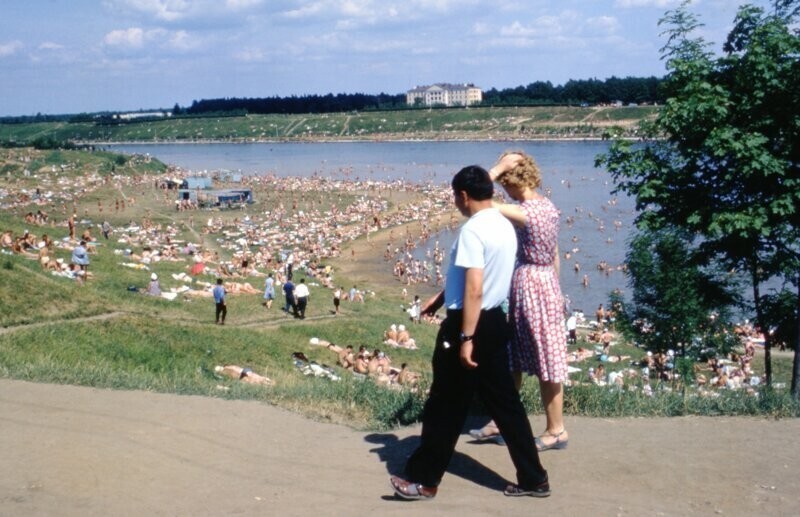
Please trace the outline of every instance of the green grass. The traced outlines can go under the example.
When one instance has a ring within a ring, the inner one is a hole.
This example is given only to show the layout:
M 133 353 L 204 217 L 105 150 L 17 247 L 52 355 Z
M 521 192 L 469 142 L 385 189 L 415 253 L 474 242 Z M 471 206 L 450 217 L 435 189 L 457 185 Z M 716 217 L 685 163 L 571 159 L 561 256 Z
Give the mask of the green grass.
M 120 267 L 123 257 L 112 252 L 127 246 L 114 240 L 102 241 L 89 267 L 96 277 L 83 285 L 42 272 L 36 261 L 18 256 L 0 255 L 0 281 L 5 288 L 0 303 L 0 340 L 0 377 L 101 387 L 260 400 L 320 419 L 364 429 L 383 429 L 416 421 L 420 417 L 430 376 L 430 358 L 437 328 L 427 324 L 410 326 L 420 350 L 387 350 L 395 365 L 405 362 L 426 376 L 418 393 L 390 390 L 368 381 L 359 381 L 344 371 L 340 382 L 305 377 L 291 365 L 291 352 L 300 351 L 320 363 L 335 364 L 335 354 L 309 344 L 310 337 L 319 337 L 340 344 L 383 349 L 380 338 L 388 325 L 405 321 L 406 314 L 401 311 L 400 286 L 387 273 L 383 282 L 365 286 L 361 271 L 348 266 L 347 260 L 332 261 L 337 283 L 348 287 L 354 283 L 377 293 L 364 304 L 343 302 L 341 315 L 333 318 L 330 291 L 312 287 L 307 320 L 300 322 L 283 315 L 278 299 L 270 312 L 261 306 L 261 294 L 230 296 L 227 326 L 213 325 L 213 302 L 207 298 L 167 301 L 129 292 L 128 286 L 146 286 L 150 272 Z M 718 396 L 703 397 L 693 390 L 667 390 L 655 385 L 655 395 L 580 384 L 587 380 L 584 372 L 572 376 L 577 385 L 566 388 L 565 411 L 568 415 L 613 416 L 733 415 L 799 416 L 800 411 L 784 389 L 759 392 L 758 396 L 720 390 Z M 12 150 L 3 153 L 29 153 L 40 166 L 34 178 L 15 173 L 2 179 L 16 188 L 29 188 L 61 176 L 83 178 L 105 165 L 118 163 L 116 155 L 105 153 Z M 151 185 L 122 187 L 138 201 L 121 213 L 104 213 L 115 227 L 150 214 L 154 224 L 174 224 L 180 229 L 178 239 L 197 241 L 187 224 L 191 216 L 199 230 L 207 212 L 171 212 L 171 203 L 153 195 Z M 215 376 L 212 367 L 223 364 L 246 365 L 276 381 L 274 388 L 255 387 Z M 310 209 L 312 200 L 324 207 L 350 205 L 360 192 L 336 192 L 320 196 L 292 192 L 300 209 Z M 120 195 L 112 185 L 98 184 L 89 189 L 76 204 L 77 211 L 98 220 L 97 201 Z M 170 275 L 184 271 L 188 262 L 160 262 L 150 267 L 159 274 L 164 289 L 180 285 Z M 0 212 L 0 225 L 18 234 L 28 227 L 20 216 L 34 205 Z M 528 379 L 522 390 L 523 403 L 531 413 L 542 413 L 537 382 Z M 65 215 L 58 207 L 50 212 L 54 226 L 29 228 L 35 233 L 49 232 L 55 238 L 66 236 Z M 791 375 L 790 357 L 773 358 L 775 383 L 788 385 Z M 146 174 L 163 170 L 158 164 L 129 160 L 119 168 L 127 174 Z M 247 209 L 254 214 L 277 201 L 266 191 L 256 193 L 259 203 Z M 616 346 L 614 353 L 640 359 L 644 351 L 623 343 Z M 240 212 L 213 212 L 213 216 L 228 219 L 245 215 Z M 51 174 L 49 165 L 69 164 L 65 171 Z M 629 367 L 622 362 L 605 364 L 608 371 Z M 69 260 L 69 251 L 56 249 L 55 255 Z M 588 361 L 575 365 L 585 369 L 596 364 Z M 754 361 L 754 370 L 761 371 L 764 364 Z M 259 290 L 261 279 L 249 280 Z M 206 237 L 206 242 L 214 248 L 216 240 Z
M 31 143 L 37 138 L 48 137 L 58 141 L 132 141 L 142 142 L 212 140 L 237 141 L 382 138 L 429 138 L 564 137 L 600 137 L 599 127 L 612 121 L 623 128 L 633 128 L 641 121 L 655 116 L 658 107 L 483 107 L 479 108 L 439 110 L 406 110 L 400 111 L 286 115 L 252 115 L 236 117 L 180 118 L 116 125 L 99 125 L 91 123 L 54 123 L 0 124 L 0 142 Z

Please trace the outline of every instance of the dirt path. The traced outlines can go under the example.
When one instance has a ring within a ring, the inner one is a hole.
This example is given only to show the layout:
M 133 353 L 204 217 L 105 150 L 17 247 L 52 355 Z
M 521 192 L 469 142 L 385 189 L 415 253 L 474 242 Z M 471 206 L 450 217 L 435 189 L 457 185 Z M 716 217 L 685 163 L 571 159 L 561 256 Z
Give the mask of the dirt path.
M 388 473 L 397 471 L 417 442 L 418 427 L 383 433 L 366 433 L 309 420 L 261 403 L 137 392 L 114 391 L 0 380 L 0 448 L 3 452 L 0 473 L 0 515 L 106 516 L 111 515 L 351 515 L 355 514 L 406 515 L 668 515 L 794 515 L 800 507 L 800 481 L 796 475 L 800 461 L 799 420 L 773 421 L 743 418 L 608 419 L 569 418 L 571 442 L 568 450 L 544 453 L 541 457 L 550 475 L 554 495 L 545 500 L 504 498 L 499 491 L 514 470 L 502 446 L 474 444 L 464 435 L 435 501 L 406 503 L 392 499 L 387 482 Z M 541 417 L 532 417 L 535 429 L 541 428 Z

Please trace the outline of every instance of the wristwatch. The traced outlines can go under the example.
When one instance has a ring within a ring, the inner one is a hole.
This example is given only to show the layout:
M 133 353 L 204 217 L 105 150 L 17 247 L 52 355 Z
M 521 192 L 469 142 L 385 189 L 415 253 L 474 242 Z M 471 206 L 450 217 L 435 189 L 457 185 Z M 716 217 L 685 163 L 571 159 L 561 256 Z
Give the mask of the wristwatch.
M 467 335 L 462 332 L 459 334 L 459 338 L 462 343 L 465 342 L 470 341 L 473 339 L 474 335 Z

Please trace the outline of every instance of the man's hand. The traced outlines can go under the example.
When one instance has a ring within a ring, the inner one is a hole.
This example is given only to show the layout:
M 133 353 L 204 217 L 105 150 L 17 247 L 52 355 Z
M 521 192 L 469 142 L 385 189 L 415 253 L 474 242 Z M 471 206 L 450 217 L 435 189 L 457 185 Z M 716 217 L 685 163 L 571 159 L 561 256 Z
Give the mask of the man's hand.
M 473 340 L 462 342 L 460 350 L 460 359 L 463 366 L 468 369 L 474 369 L 479 365 L 472 359 L 473 347 Z

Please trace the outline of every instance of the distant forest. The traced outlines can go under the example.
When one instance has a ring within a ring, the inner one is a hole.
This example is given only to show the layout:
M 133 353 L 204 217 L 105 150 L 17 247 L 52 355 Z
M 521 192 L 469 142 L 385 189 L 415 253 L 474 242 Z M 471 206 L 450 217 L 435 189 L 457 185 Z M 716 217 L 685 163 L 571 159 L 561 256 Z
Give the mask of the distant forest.
M 660 79 L 655 77 L 639 78 L 632 77 L 622 78 L 611 77 L 607 79 L 570 80 L 563 85 L 554 85 L 548 81 L 540 81 L 524 86 L 499 90 L 495 88 L 485 91 L 482 106 L 541 105 L 592 105 L 615 102 L 643 104 L 663 103 L 659 93 Z M 393 95 L 382 93 L 377 95 L 359 94 L 336 94 L 257 98 L 227 98 L 195 101 L 186 109 L 176 106 L 173 110 L 175 114 L 198 115 L 211 113 L 242 112 L 256 114 L 284 113 L 289 114 L 342 112 L 349 111 L 413 109 L 407 105 L 405 93 Z
M 622 78 L 613 77 L 606 79 L 569 80 L 564 85 L 554 85 L 549 81 L 537 81 L 525 86 L 502 89 L 492 88 L 484 92 L 482 106 L 591 105 L 619 102 L 626 104 L 661 104 L 664 100 L 659 88 L 662 79 L 654 77 L 641 78 L 631 77 Z M 171 112 L 177 116 L 235 116 L 247 114 L 290 114 L 343 112 L 352 111 L 421 109 L 406 105 L 406 94 L 339 94 L 254 98 L 228 98 L 195 100 L 189 107 L 182 107 L 176 103 Z M 115 118 L 112 112 L 63 115 L 44 115 L 8 117 L 0 117 L 0 123 L 65 122 L 101 122 L 118 124 L 126 122 Z M 135 119 L 128 122 L 141 122 L 145 119 Z

